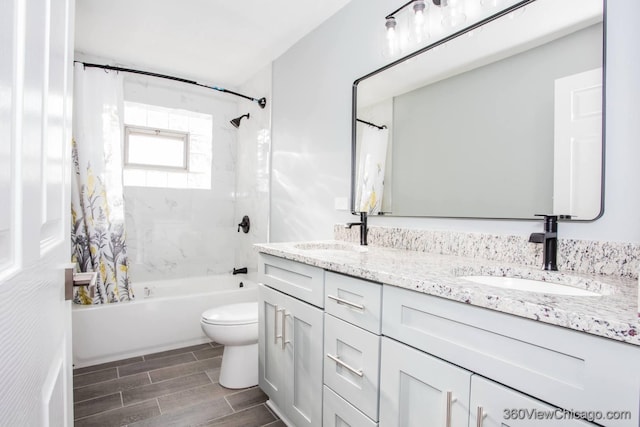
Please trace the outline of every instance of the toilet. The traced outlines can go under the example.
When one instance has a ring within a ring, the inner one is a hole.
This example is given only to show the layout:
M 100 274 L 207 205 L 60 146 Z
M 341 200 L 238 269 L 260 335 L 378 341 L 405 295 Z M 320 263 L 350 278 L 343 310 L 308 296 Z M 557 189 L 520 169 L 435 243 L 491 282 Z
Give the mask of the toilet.
M 258 302 L 249 302 L 220 306 L 207 310 L 202 314 L 201 323 L 202 330 L 212 341 L 224 345 L 219 381 L 220 385 L 232 389 L 251 387 L 258 384 Z

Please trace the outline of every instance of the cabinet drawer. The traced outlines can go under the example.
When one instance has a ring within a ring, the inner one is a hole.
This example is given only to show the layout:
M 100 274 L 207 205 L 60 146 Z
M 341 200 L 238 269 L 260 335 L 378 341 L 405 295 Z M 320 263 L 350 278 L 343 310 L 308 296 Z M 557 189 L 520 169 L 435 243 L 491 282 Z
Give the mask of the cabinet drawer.
M 324 364 L 324 383 L 374 421 L 378 421 L 379 360 L 380 346 L 380 337 L 360 328 L 345 322 L 325 313 Z
M 265 254 L 260 254 L 258 265 L 258 278 L 260 282 L 265 284 L 282 292 L 319 307 L 323 307 L 324 299 L 324 270 L 320 268 L 281 258 Z
M 325 385 L 323 399 L 323 427 L 375 427 L 379 425 L 369 418 L 331 390 Z
M 376 334 L 380 334 L 381 299 L 382 289 L 382 285 L 376 283 L 331 272 L 325 272 L 325 296 L 324 303 L 325 311 L 348 322 L 370 331 Z

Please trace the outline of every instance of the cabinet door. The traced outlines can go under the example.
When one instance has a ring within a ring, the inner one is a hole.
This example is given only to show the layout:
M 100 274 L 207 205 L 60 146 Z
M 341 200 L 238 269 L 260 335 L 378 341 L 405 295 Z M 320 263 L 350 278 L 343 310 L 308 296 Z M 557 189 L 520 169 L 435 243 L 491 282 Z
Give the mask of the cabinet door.
M 410 427 L 437 426 L 468 427 L 468 403 L 471 373 L 427 354 L 383 336 L 382 340 L 381 361 L 380 407 L 379 425 L 389 427 Z
M 282 294 L 259 283 L 259 384 L 261 388 L 278 407 L 282 409 L 284 401 L 284 357 L 285 353 L 283 348 L 281 331 L 284 308 L 282 304 Z
M 298 427 L 309 426 L 320 426 L 322 417 L 323 321 L 323 314 L 322 310 L 294 298 L 282 294 L 283 300 L 282 304 L 285 309 L 282 337 L 285 343 L 285 365 L 284 377 L 286 390 L 285 395 L 284 411 L 291 422 Z
M 549 406 L 531 397 L 496 383 L 478 375 L 473 375 L 471 382 L 470 415 L 470 427 L 538 427 L 542 425 L 552 425 L 556 427 L 581 427 L 594 426 L 594 424 L 585 421 L 572 419 L 569 415 L 562 410 Z

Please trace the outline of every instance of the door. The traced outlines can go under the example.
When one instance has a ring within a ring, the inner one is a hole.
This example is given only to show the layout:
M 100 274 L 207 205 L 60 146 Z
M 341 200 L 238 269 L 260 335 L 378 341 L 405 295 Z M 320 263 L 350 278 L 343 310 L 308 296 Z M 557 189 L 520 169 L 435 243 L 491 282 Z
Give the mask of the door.
M 602 145 L 602 67 L 592 70 L 568 76 L 555 81 L 554 142 L 554 181 L 553 214 L 571 215 L 577 219 L 594 219 L 601 211 Z
M 296 427 L 313 426 L 321 427 L 322 409 L 323 371 L 323 311 L 318 308 L 294 298 L 283 295 L 283 304 L 285 309 L 282 333 L 282 339 L 285 343 L 285 364 L 284 379 L 286 384 L 285 401 L 286 412 L 290 420 Z
M 584 421 L 573 419 L 563 411 L 547 405 L 535 399 L 474 374 L 471 381 L 470 416 L 470 426 L 487 427 L 537 427 L 543 425 L 552 425 L 556 427 L 583 427 L 594 426 L 594 424 Z
M 282 303 L 282 294 L 259 283 L 259 386 L 282 411 L 284 400 L 284 345 L 282 339 L 282 322 L 284 310 Z
M 467 427 L 468 417 L 468 403 L 471 373 L 470 372 L 383 336 L 381 349 L 380 396 L 380 427 L 421 427 L 425 425 L 459 427 Z
M 0 19 L 0 324 L 2 328 L 0 334 L 0 425 L 23 426 L 69 426 L 73 425 L 72 392 L 71 322 L 70 301 L 65 300 L 64 269 L 70 258 L 69 232 L 70 185 L 72 61 L 73 49 L 73 0 L 2 0 Z

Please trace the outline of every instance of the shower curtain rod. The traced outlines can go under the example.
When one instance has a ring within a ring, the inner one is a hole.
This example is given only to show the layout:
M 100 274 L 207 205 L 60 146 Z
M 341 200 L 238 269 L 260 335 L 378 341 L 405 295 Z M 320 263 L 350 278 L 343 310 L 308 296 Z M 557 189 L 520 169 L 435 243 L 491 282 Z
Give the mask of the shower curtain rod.
M 218 91 L 227 93 L 247 99 L 257 103 L 261 108 L 265 108 L 266 104 L 266 98 L 263 97 L 258 99 L 248 96 L 223 88 L 216 86 L 211 86 L 199 83 L 195 81 L 168 75 L 145 71 L 127 68 L 83 62 L 81 61 L 74 61 L 74 63 L 79 63 L 84 65 L 84 67 L 97 68 L 131 73 L 152 76 L 194 85 Z
M 375 127 L 381 130 L 387 128 L 387 126 L 385 125 L 380 126 L 370 122 L 360 119 L 356 118 L 356 121 L 359 122 L 366 124 L 370 126 Z

